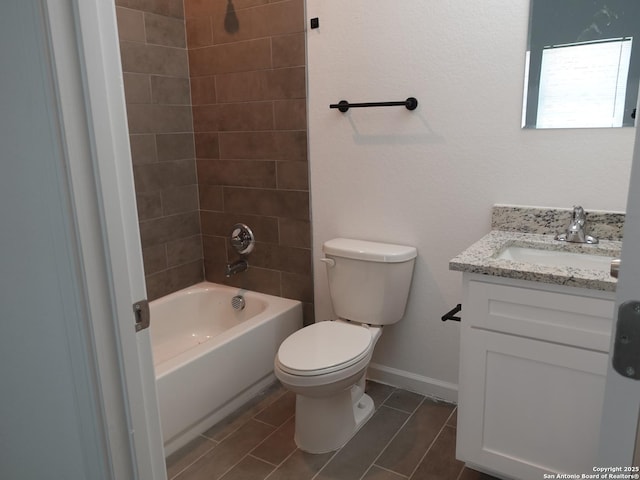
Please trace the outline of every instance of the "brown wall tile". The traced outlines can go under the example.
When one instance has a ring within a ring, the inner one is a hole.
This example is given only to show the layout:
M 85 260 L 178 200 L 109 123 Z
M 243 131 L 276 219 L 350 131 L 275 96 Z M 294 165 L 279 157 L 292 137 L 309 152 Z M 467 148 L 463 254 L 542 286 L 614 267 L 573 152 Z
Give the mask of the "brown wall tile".
M 152 163 L 157 161 L 155 135 L 151 134 L 136 134 L 134 135 L 130 135 L 130 145 L 133 165 L 140 164 Z
M 159 272 L 167 268 L 167 258 L 165 244 L 161 244 L 145 248 L 142 252 L 144 268 L 146 274 L 150 274 Z
M 146 43 L 151 44 L 162 45 L 166 46 L 186 48 L 186 37 L 184 20 L 150 13 L 145 13 L 144 18 L 146 37 Z
M 146 277 L 147 285 L 147 293 L 150 301 L 176 291 L 190 286 L 202 281 L 204 278 L 203 265 L 201 259 L 196 261 L 177 266 Z
M 297 99 L 293 100 L 284 100 L 274 102 L 274 115 L 275 129 L 280 130 L 306 130 L 307 121 L 306 108 L 306 99 Z
M 142 103 L 151 103 L 151 98 L 150 77 L 146 74 L 139 74 L 125 73 L 123 76 L 126 101 L 127 104 Z
M 162 216 L 162 202 L 160 192 L 151 192 L 149 193 L 136 193 L 136 199 L 138 215 L 140 221 L 160 217 Z
M 252 103 L 224 104 L 199 106 L 193 106 L 193 119 L 195 132 L 226 131 L 250 131 L 273 130 L 274 126 L 274 121 L 273 104 L 270 102 L 256 102 Z
M 184 18 L 184 9 L 183 0 L 115 0 L 115 4 L 119 6 L 145 11 L 167 16 L 178 18 Z
M 239 73 L 221 74 L 216 76 L 216 88 L 219 102 L 239 102 L 250 101 L 267 100 L 266 89 L 266 75 L 265 71 L 252 71 Z
M 162 161 L 186 159 L 193 159 L 195 154 L 194 141 L 194 137 L 192 133 L 171 133 L 167 134 L 160 134 L 156 135 L 156 144 L 158 161 Z
M 195 48 L 205 46 L 209 46 L 213 44 L 213 32 L 211 22 L 211 18 L 207 16 L 203 17 L 189 18 L 186 19 L 186 25 L 187 45 L 191 48 Z
M 222 211 L 224 207 L 223 196 L 223 186 L 214 186 L 199 184 L 199 202 L 201 210 L 216 211 Z
M 217 99 L 216 76 L 204 76 L 202 77 L 191 77 L 191 89 L 192 105 L 204 105 L 216 103 Z
M 253 9 L 256 20 L 254 26 L 254 33 L 255 37 L 272 36 L 300 32 L 304 31 L 304 4 L 303 0 L 291 0 L 274 3 Z
M 125 72 L 142 73 L 183 77 L 188 77 L 189 73 L 189 67 L 187 53 L 185 49 L 154 45 L 150 45 L 121 41 L 120 45 L 122 65 Z
M 118 32 L 120 40 L 139 42 L 145 42 L 144 14 L 141 11 L 133 10 L 127 8 L 117 7 L 116 10 Z
M 309 190 L 309 175 L 307 163 L 298 161 L 291 162 L 279 161 L 277 164 L 277 183 L 279 189 L 304 190 Z
M 161 193 L 163 213 L 165 216 L 188 212 L 197 211 L 199 207 L 198 194 L 198 188 L 196 184 L 189 184 L 189 185 L 182 187 L 167 189 L 163 189 Z
M 191 105 L 190 90 L 190 83 L 188 78 L 183 78 L 156 76 L 150 76 L 152 99 L 153 103 L 160 104 Z
M 179 0 L 115 0 L 120 9 L 131 10 L 120 14 L 122 65 L 127 75 L 126 88 L 134 174 L 138 197 L 149 297 L 156 298 L 201 280 L 204 266 L 208 280 L 304 301 L 305 321 L 313 320 L 313 300 L 306 127 L 306 80 L 303 0 L 203 0 L 184 0 L 184 11 Z M 238 257 L 227 241 L 231 228 L 237 221 L 250 225 L 258 240 L 256 250 L 249 256 L 250 270 L 227 279 L 224 275 L 225 265 Z M 234 33 L 227 30 L 232 13 L 238 23 Z
M 305 66 L 305 40 L 304 33 L 295 33 L 297 34 L 276 36 L 271 38 L 272 46 L 272 63 L 274 68 L 301 66 Z
M 287 218 L 278 218 L 279 238 L 280 245 L 304 248 L 311 248 L 311 223 L 307 220 L 298 220 Z
M 200 184 L 242 186 L 247 187 L 272 188 L 276 188 L 276 169 L 275 162 L 271 161 L 217 160 L 201 160 L 197 162 L 198 180 Z
M 148 296 L 153 299 L 200 281 L 204 278 L 204 270 L 199 215 L 199 200 L 195 162 L 195 151 L 186 37 L 182 0 L 116 0 L 120 27 L 121 53 L 125 85 L 132 157 Z
M 269 39 L 259 39 L 241 42 L 189 50 L 189 63 L 191 75 L 196 76 L 266 69 L 271 67 L 271 51 Z
M 176 215 L 140 222 L 140 228 L 141 240 L 143 248 L 168 242 L 200 234 L 199 216 L 197 211 Z
M 224 187 L 224 193 L 225 211 L 233 213 L 242 213 L 299 219 L 309 219 L 309 196 L 307 192 L 273 190 L 246 188 Z
M 206 158 L 215 159 L 220 157 L 219 142 L 219 136 L 217 132 L 209 132 L 205 133 L 196 133 L 194 137 L 196 154 L 197 158 L 201 159 Z
M 134 176 L 136 191 L 140 193 L 145 192 L 151 192 L 180 186 L 193 185 L 197 182 L 195 167 L 195 160 L 190 159 L 181 160 L 161 162 L 134 166 Z
M 191 108 L 187 106 L 163 105 L 130 104 L 127 108 L 127 114 L 129 126 L 129 130 L 131 134 L 140 133 L 155 133 L 186 132 L 193 131 Z
M 180 239 L 166 244 L 167 263 L 169 267 L 180 265 L 195 261 L 202 261 L 202 252 L 203 252 L 201 235 L 196 235 L 191 237 Z

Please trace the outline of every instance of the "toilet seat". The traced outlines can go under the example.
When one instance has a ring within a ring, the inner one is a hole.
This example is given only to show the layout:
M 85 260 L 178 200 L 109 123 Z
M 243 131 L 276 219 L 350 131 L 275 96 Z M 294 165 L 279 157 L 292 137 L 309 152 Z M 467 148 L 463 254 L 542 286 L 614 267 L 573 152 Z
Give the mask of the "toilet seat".
M 288 374 L 300 376 L 316 376 L 330 373 L 345 369 L 359 362 L 371 353 L 371 348 L 375 335 L 374 331 L 366 325 L 348 323 L 343 321 L 323 321 L 308 326 L 295 332 L 281 344 L 276 358 L 278 367 Z

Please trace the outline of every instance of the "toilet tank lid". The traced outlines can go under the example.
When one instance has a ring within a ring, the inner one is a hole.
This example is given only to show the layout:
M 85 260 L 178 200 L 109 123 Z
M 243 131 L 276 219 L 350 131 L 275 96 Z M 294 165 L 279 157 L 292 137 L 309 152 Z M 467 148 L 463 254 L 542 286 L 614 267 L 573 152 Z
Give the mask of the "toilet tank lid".
M 414 259 L 417 255 L 417 250 L 415 247 L 353 239 L 341 238 L 337 238 L 326 241 L 323 245 L 323 253 L 338 257 L 385 263 L 399 263 L 408 261 Z

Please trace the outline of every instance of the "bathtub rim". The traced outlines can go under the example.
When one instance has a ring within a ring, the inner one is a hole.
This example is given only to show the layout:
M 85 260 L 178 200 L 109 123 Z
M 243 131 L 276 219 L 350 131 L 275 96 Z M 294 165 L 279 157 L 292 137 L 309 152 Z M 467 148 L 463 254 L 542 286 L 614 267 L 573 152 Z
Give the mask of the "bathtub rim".
M 300 301 L 276 296 L 207 281 L 203 281 L 154 300 L 150 302 L 150 308 L 157 307 L 176 298 L 201 292 L 221 290 L 232 295 L 244 295 L 248 302 L 253 298 L 264 299 L 267 305 L 263 311 L 214 337 L 207 341 L 197 345 L 171 358 L 157 364 L 154 358 L 154 365 L 156 381 L 163 376 L 171 373 L 188 363 L 201 357 L 217 346 L 221 346 L 232 341 L 244 332 L 277 315 L 298 308 L 302 308 Z M 153 328 L 153 316 L 152 314 L 150 328 Z

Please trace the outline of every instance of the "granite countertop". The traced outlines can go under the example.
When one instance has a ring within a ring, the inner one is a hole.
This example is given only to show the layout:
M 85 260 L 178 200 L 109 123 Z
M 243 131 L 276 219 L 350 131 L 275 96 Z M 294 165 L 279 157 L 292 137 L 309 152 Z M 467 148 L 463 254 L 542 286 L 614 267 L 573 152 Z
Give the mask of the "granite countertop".
M 555 240 L 555 234 L 566 230 L 572 217 L 573 209 L 506 205 L 494 205 L 492 209 L 491 232 L 449 262 L 451 270 L 496 276 L 605 291 L 616 291 L 617 280 L 610 276 L 609 271 L 570 267 L 547 266 L 539 264 L 518 262 L 496 257 L 505 249 L 511 246 L 532 247 L 543 250 L 558 250 L 570 252 L 596 254 L 608 257 L 619 257 L 622 243 L 625 214 L 620 212 L 596 211 L 586 211 L 586 233 L 600 239 L 599 243 L 594 245 L 569 243 Z
M 570 252 L 595 254 L 610 257 L 619 257 L 621 246 L 621 241 L 611 240 L 600 240 L 600 243 L 594 245 L 569 243 L 557 241 L 550 235 L 497 230 L 493 231 L 451 260 L 449 266 L 451 270 L 474 273 L 546 283 L 606 291 L 615 291 L 617 280 L 609 275 L 609 271 L 600 271 L 592 269 L 558 266 L 548 266 L 530 263 L 523 263 L 510 260 L 496 258 L 503 250 L 510 246 L 532 247 L 543 250 L 560 250 Z

